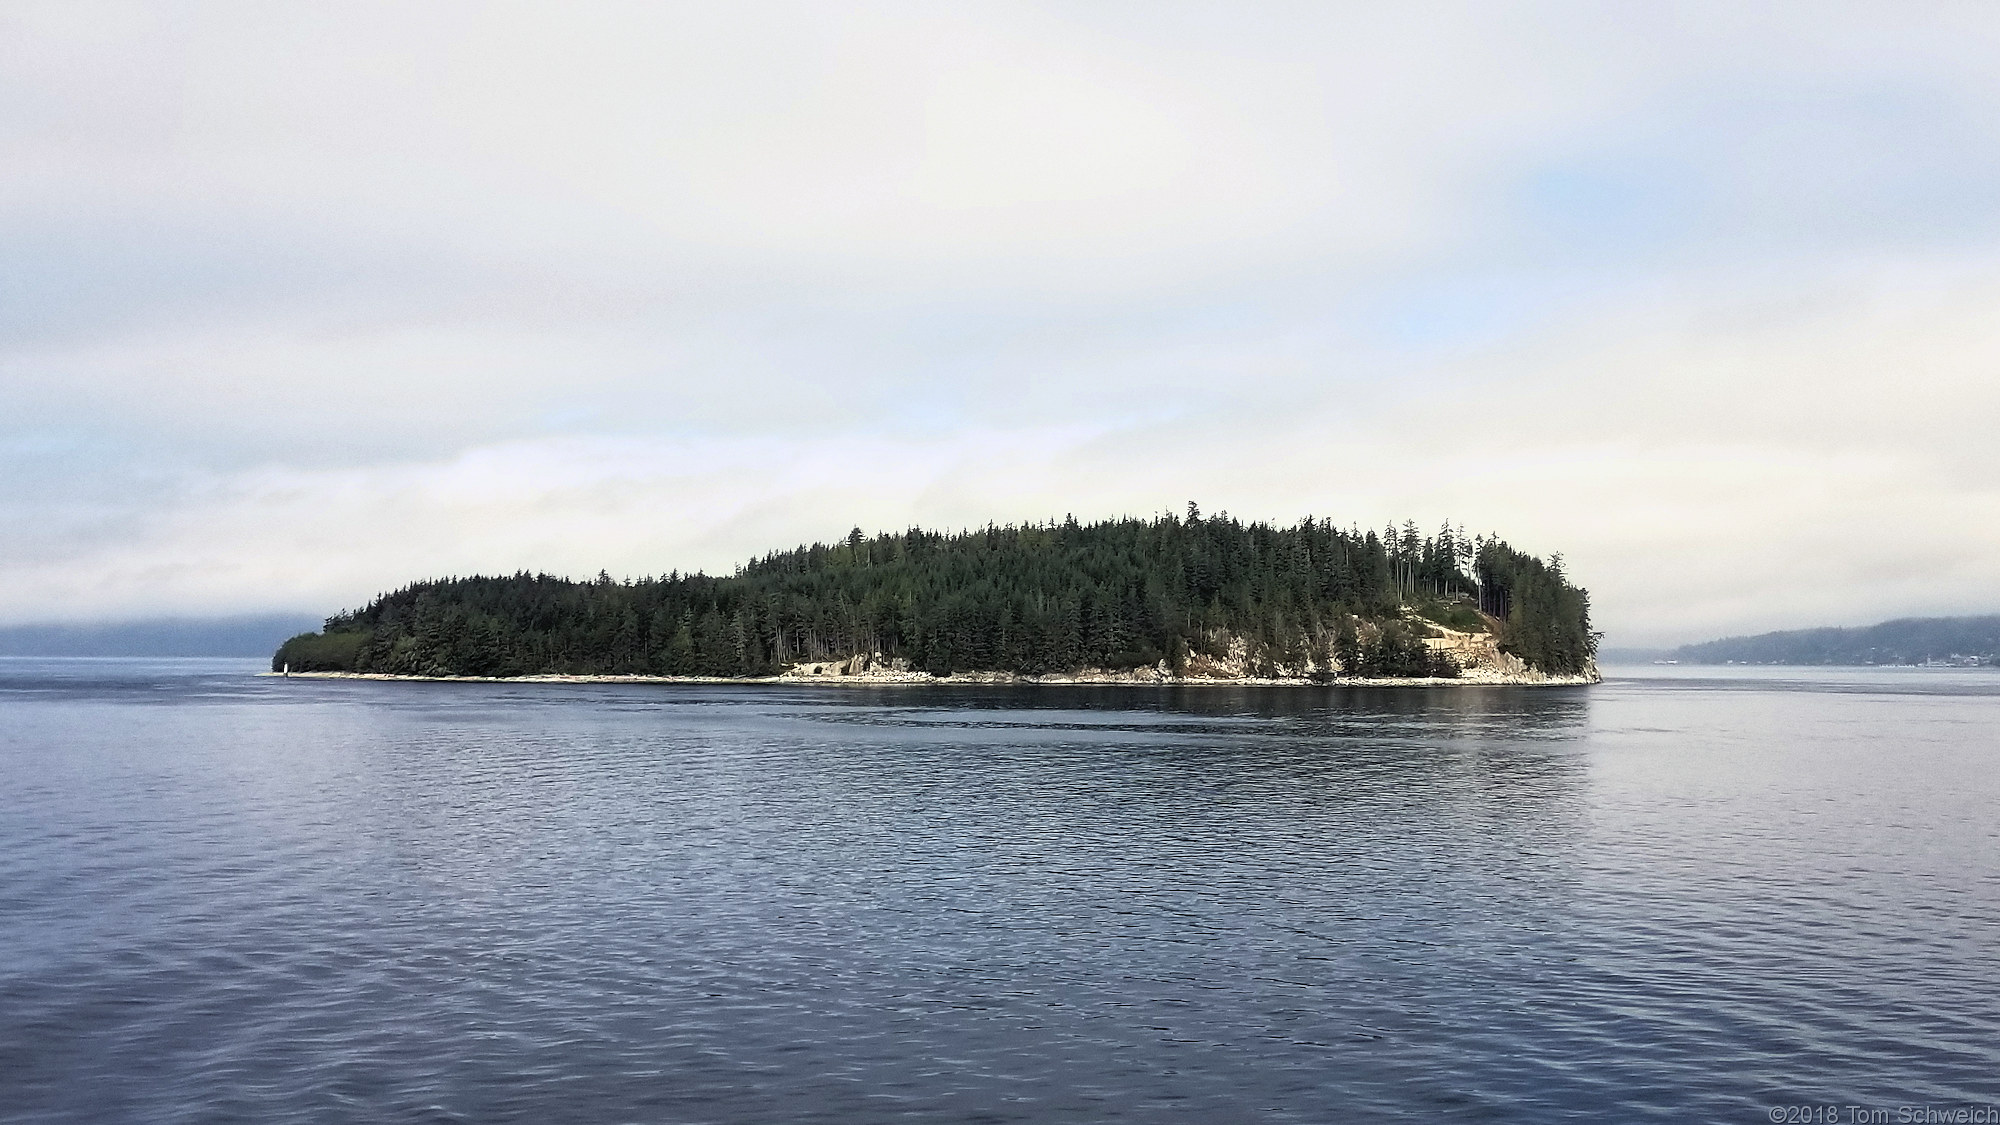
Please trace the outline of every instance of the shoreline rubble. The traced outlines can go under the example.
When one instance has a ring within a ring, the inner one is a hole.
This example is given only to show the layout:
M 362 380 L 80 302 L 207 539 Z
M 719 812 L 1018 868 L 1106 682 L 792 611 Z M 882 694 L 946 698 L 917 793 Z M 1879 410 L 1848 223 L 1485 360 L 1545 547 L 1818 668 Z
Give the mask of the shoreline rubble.
M 1276 676 L 1253 675 L 1248 645 L 1239 638 L 1229 641 L 1226 656 L 1192 653 L 1178 675 L 1165 661 L 1123 670 L 1087 667 L 1066 673 L 1037 675 L 996 671 L 968 671 L 938 675 L 912 667 L 907 659 L 877 652 L 795 663 L 776 675 L 750 677 L 650 674 L 572 674 L 544 673 L 516 676 L 420 675 L 372 672 L 316 671 L 272 671 L 260 675 L 284 677 L 445 682 L 518 683 L 749 684 L 772 685 L 865 686 L 929 685 L 1079 686 L 1436 687 L 1463 686 L 1584 686 L 1602 682 L 1594 658 L 1578 674 L 1550 674 L 1531 667 L 1518 657 L 1500 650 L 1498 638 L 1490 632 L 1463 632 L 1423 620 L 1430 633 L 1423 643 L 1460 669 L 1457 677 L 1347 676 L 1307 661 L 1303 667 L 1279 665 Z
M 257 673 L 262 677 L 305 679 L 480 683 L 663 684 L 859 687 L 908 686 L 1113 686 L 1136 687 L 1378 687 L 1587 686 L 1602 682 L 1594 666 L 1578 675 L 1551 675 L 1530 669 L 1519 674 L 1472 668 L 1457 678 L 1435 677 L 1181 677 L 1150 675 L 1155 669 L 1141 668 L 1134 672 L 1036 676 L 999 672 L 970 672 L 936 676 L 923 671 L 875 671 L 844 675 L 788 673 L 761 677 L 721 677 L 632 674 L 540 674 L 517 676 L 432 676 L 379 673 L 306 671 Z

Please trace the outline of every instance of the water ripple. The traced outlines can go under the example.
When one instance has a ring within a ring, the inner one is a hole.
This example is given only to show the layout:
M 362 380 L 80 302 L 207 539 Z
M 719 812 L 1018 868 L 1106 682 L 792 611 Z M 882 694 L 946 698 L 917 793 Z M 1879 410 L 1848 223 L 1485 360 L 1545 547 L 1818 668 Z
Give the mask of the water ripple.
M 18 1121 L 1232 1121 L 1605 1119 L 1760 1120 L 1771 1104 L 1990 1103 L 2000 1068 L 2000 709 L 1987 680 L 1876 675 L 1618 679 L 1596 690 L 859 689 L 277 682 L 216 662 L 10 662 L 0 666 L 0 1105 Z

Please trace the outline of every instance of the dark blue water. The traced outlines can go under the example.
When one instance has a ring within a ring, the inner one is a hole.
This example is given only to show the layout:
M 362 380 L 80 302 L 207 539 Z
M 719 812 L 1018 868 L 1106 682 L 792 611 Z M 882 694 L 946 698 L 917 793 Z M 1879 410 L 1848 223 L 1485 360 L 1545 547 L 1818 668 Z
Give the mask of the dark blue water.
M 2000 1098 L 2000 674 L 1869 672 L 1618 680 L 1593 689 L 824 689 L 366 683 L 260 679 L 227 662 L 0 661 L 0 1116 L 19 1121 L 914 1121 L 1767 1120 L 1773 1106 L 1984 1106 Z

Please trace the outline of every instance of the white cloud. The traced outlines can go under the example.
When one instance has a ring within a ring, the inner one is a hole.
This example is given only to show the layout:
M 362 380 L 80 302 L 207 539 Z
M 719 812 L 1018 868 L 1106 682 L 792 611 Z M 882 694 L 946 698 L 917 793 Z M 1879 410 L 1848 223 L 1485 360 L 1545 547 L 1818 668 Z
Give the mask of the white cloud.
M 0 13 L 0 454 L 16 487 L 0 501 L 0 620 L 349 604 L 419 574 L 528 567 L 583 573 L 726 565 L 749 552 L 863 527 L 1151 512 L 1189 499 L 1266 518 L 1464 519 L 1568 556 L 1618 640 L 1994 606 L 1981 583 L 2000 522 L 1985 478 L 2000 356 L 2000 145 L 1983 126 L 2000 106 L 2000 20 L 1985 6 L 1372 6 L 57 5 Z

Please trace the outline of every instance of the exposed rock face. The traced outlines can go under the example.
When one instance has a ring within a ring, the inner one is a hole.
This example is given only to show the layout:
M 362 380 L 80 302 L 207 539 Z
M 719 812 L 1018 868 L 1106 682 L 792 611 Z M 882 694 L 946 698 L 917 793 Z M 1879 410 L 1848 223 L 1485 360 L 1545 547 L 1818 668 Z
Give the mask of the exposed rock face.
M 899 657 L 892 659 L 876 654 L 857 654 L 841 660 L 800 663 L 789 667 L 782 678 L 813 678 L 862 676 L 877 679 L 898 675 L 907 675 L 920 678 L 925 674 L 912 673 L 907 660 Z
M 1593 662 L 1579 675 L 1552 675 L 1531 667 L 1514 655 L 1500 651 L 1498 638 L 1490 632 L 1460 632 L 1412 615 L 1408 623 L 1427 629 L 1426 645 L 1450 658 L 1461 670 L 1458 678 L 1364 678 L 1343 676 L 1337 662 L 1323 668 L 1309 660 L 1301 667 L 1279 666 L 1275 677 L 1254 675 L 1246 641 L 1231 639 L 1225 658 L 1203 653 L 1190 654 L 1179 676 L 1165 662 L 1131 669 L 1081 668 L 1065 674 L 1036 676 L 1002 672 L 960 672 L 941 677 L 911 667 L 907 659 L 875 653 L 857 654 L 841 660 L 794 664 L 776 679 L 782 682 L 910 683 L 915 682 L 977 683 L 1206 683 L 1291 684 L 1338 682 L 1376 684 L 1479 684 L 1568 685 L 1595 683 L 1601 679 Z
M 1461 632 L 1433 623 L 1426 622 L 1432 635 L 1425 638 L 1425 644 L 1433 651 L 1444 655 L 1460 668 L 1460 678 L 1475 682 L 1518 682 L 1533 672 L 1523 660 L 1500 650 L 1497 637 L 1489 632 Z
M 1464 633 L 1412 617 L 1409 623 L 1426 627 L 1431 634 L 1424 642 L 1458 664 L 1461 674 L 1456 678 L 1349 677 L 1337 667 L 1320 668 L 1309 661 L 1303 668 L 1277 667 L 1277 676 L 1259 676 L 1252 673 L 1248 644 L 1240 639 L 1231 640 L 1225 657 L 1191 653 L 1179 676 L 1165 662 L 1129 669 L 1083 668 L 1059 675 L 1030 676 L 1004 672 L 960 672 L 940 677 L 912 667 L 907 659 L 875 653 L 853 655 L 843 659 L 794 664 L 779 676 L 751 682 L 835 684 L 959 683 L 970 684 L 1201 684 L 1298 685 L 1334 683 L 1375 686 L 1521 685 L 1579 685 L 1600 682 L 1594 661 L 1579 675 L 1552 675 L 1530 667 L 1515 656 L 1500 651 L 1497 638 L 1489 632 Z M 741 679 L 693 676 L 595 674 L 583 675 L 551 674 L 507 678 L 507 682 L 658 682 L 743 683 Z M 379 673 L 311 672 L 291 674 L 300 678 L 492 680 L 474 676 L 405 676 Z
M 1448 656 L 1461 670 L 1460 679 L 1472 683 L 1546 684 L 1600 683 L 1601 677 L 1592 659 L 1578 675 L 1553 675 L 1532 667 L 1515 655 L 1501 651 L 1498 638 L 1490 632 L 1465 633 L 1425 621 L 1433 635 L 1425 639 L 1426 645 Z

